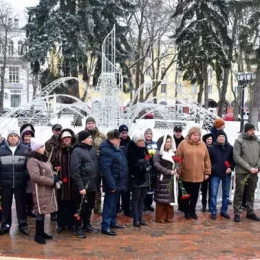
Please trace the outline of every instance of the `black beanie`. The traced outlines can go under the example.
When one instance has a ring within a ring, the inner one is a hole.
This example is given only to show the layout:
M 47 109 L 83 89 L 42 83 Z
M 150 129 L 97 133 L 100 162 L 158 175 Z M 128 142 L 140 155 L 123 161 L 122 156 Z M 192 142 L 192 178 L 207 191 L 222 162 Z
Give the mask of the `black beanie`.
M 218 130 L 216 134 L 216 139 L 221 135 L 225 136 L 226 139 L 226 135 L 224 131 L 222 130 Z
M 255 126 L 254 125 L 250 123 L 246 123 L 244 127 L 244 131 L 245 133 L 249 130 L 254 129 L 255 131 Z
M 84 130 L 78 133 L 78 139 L 81 143 L 83 141 L 90 136 L 90 133 L 87 131 Z
M 120 125 L 119 127 L 119 131 L 120 133 L 124 131 L 128 132 L 128 127 L 127 126 L 123 124 L 124 125 Z

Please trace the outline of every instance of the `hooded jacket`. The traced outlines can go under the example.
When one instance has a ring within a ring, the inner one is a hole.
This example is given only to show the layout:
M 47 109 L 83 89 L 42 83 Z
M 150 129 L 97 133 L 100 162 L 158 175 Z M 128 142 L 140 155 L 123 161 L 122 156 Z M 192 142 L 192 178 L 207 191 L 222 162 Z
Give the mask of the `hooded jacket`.
M 124 154 L 121 150 L 121 149 L 116 147 L 107 139 L 103 141 L 103 142 L 100 146 L 100 150 L 101 172 L 103 180 L 103 190 L 106 192 L 110 192 L 114 190 L 119 191 L 125 191 L 127 186 L 128 176 L 128 166 L 127 161 Z
M 171 174 L 172 170 L 174 170 L 175 165 L 174 161 L 172 157 L 174 156 L 176 151 L 175 142 L 172 136 L 168 135 L 163 135 L 165 136 L 160 137 L 157 142 L 158 149 L 153 157 L 153 161 L 154 167 L 156 171 L 156 185 L 154 198 L 155 202 L 163 204 L 169 204 L 174 201 L 173 192 L 170 192 L 169 188 L 168 186 L 172 175 Z M 172 142 L 172 147 L 168 150 L 170 151 L 165 151 L 164 148 L 167 138 L 171 138 Z
M 57 211 L 57 207 L 56 192 L 55 193 L 53 174 L 52 167 L 48 160 L 47 156 L 36 152 L 28 152 L 26 153 L 29 158 L 27 164 L 27 168 L 31 179 L 32 185 L 32 190 L 34 205 L 34 209 L 36 213 L 41 214 L 48 214 Z
M 73 196 L 72 186 L 72 182 L 70 173 L 71 159 L 71 154 L 76 141 L 75 135 L 73 131 L 70 129 L 63 129 L 60 134 L 58 138 L 59 144 L 58 146 L 54 147 L 50 160 L 54 170 L 57 171 L 59 179 L 63 182 L 63 183 L 61 187 L 57 192 L 57 198 L 60 200 L 71 200 Z M 62 142 L 61 136 L 65 131 L 69 132 L 71 135 L 71 143 L 69 146 L 65 146 Z M 60 170 L 56 170 L 59 169 L 60 167 Z
M 233 157 L 236 164 L 235 170 L 236 174 L 241 174 L 250 173 L 250 168 L 255 168 L 260 169 L 260 143 L 257 137 L 258 136 L 249 136 L 245 133 L 241 133 L 235 141 L 233 151 Z

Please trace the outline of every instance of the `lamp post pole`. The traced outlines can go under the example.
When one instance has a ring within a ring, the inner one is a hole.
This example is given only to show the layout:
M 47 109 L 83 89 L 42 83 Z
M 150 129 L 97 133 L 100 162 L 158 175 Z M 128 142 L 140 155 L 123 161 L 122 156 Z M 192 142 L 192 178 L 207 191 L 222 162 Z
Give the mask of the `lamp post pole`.
M 245 88 L 246 84 L 245 84 L 241 86 L 241 100 L 240 115 L 240 133 L 244 132 L 243 131 L 244 125 L 244 96 Z

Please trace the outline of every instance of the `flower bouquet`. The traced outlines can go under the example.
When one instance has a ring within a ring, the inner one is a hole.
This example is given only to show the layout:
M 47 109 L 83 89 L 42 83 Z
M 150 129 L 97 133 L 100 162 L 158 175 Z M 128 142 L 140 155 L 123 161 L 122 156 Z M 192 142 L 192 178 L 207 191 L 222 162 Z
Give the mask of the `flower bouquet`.
M 82 211 L 86 205 L 87 201 L 86 197 L 85 195 L 81 195 L 81 200 L 79 208 L 75 214 L 73 215 L 76 220 L 79 221 L 81 220 L 81 215 Z M 85 188 L 86 191 L 88 188 L 89 183 L 90 182 L 86 183 Z

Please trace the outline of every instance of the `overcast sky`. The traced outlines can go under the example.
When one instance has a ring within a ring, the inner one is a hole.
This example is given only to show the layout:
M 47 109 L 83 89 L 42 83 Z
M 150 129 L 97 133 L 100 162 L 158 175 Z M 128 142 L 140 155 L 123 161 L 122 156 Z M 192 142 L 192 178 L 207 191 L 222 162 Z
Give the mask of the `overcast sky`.
M 24 23 L 25 21 L 25 8 L 28 7 L 34 6 L 38 4 L 39 2 L 39 0 L 4 0 L 12 6 L 16 13 L 19 13 L 19 17 L 21 22 Z

